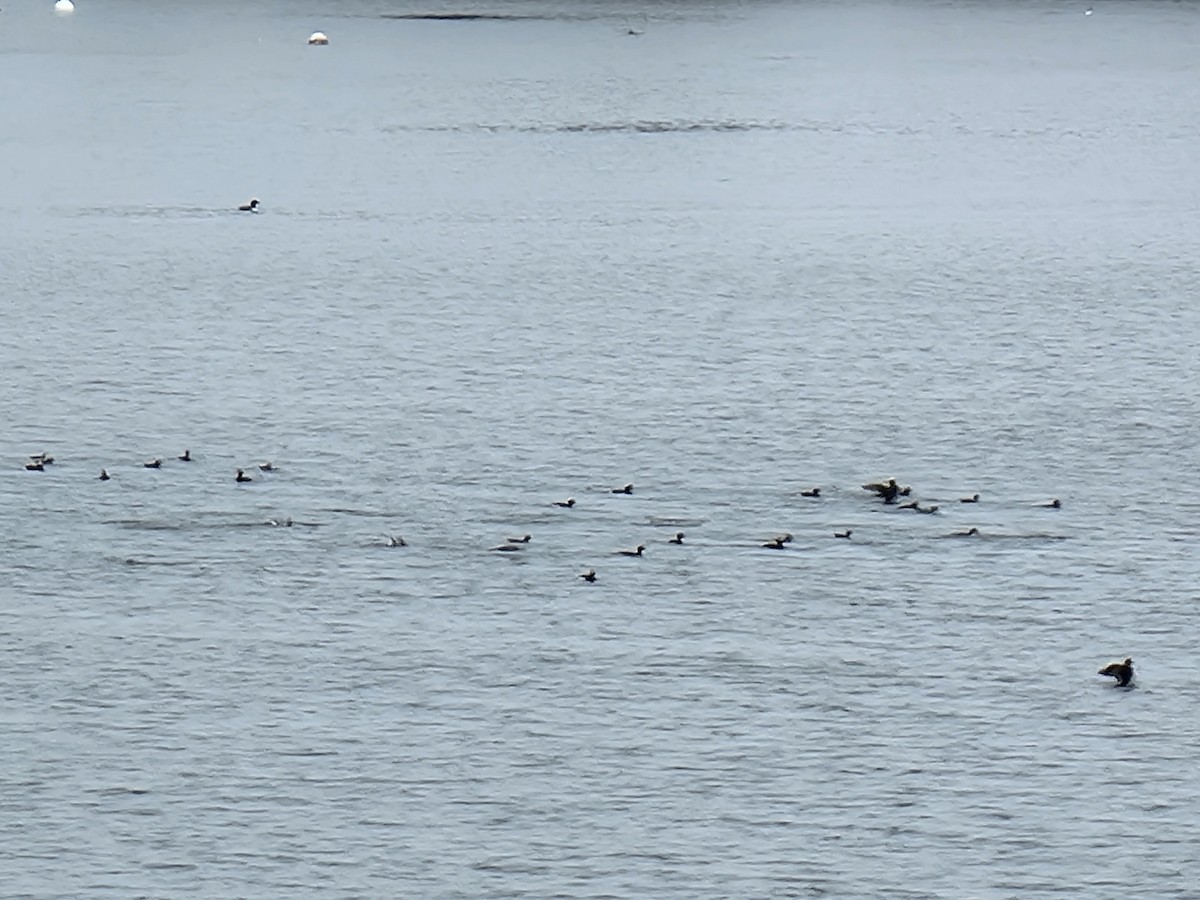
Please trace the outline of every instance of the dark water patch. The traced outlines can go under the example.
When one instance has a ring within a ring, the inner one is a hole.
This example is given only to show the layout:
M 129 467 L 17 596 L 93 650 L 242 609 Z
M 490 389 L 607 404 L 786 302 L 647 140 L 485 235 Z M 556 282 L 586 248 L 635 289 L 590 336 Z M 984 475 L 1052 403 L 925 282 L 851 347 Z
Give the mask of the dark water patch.
M 84 793 L 93 794 L 97 794 L 101 796 L 129 796 L 127 795 L 140 796 L 152 793 L 149 789 L 144 788 L 122 787 L 114 787 L 96 788 L 84 791 Z
M 248 221 L 273 216 L 283 216 L 291 219 L 317 221 L 378 221 L 388 218 L 387 214 L 358 209 L 316 210 L 290 208 L 263 204 L 255 214 L 240 211 L 232 204 L 226 207 L 142 206 L 124 206 L 76 207 L 64 206 L 52 207 L 46 211 L 48 215 L 66 218 L 103 218 L 129 220 L 145 219 L 150 220 L 203 220 L 222 219 L 232 217 Z
M 705 525 L 705 520 L 701 519 L 682 517 L 664 517 L 648 516 L 644 522 L 645 526 L 658 528 L 685 527 L 697 528 Z
M 131 567 L 191 567 L 197 564 L 195 560 L 172 560 L 141 557 L 116 557 L 107 555 L 103 558 L 108 562 Z
M 337 751 L 332 751 L 309 749 L 301 749 L 303 750 L 283 751 L 279 751 L 278 755 L 282 757 L 298 757 L 302 758 L 313 757 L 330 757 L 338 755 Z
M 383 13 L 380 17 L 384 19 L 422 21 L 504 21 L 512 22 L 536 20 L 568 19 L 573 17 L 562 15 L 535 14 L 481 13 L 471 12 L 448 12 L 444 13 Z
M 354 508 L 338 507 L 322 507 L 320 511 L 344 515 L 367 518 L 404 518 L 406 514 L 396 511 L 390 511 L 370 510 Z
M 647 120 L 546 123 L 473 123 L 453 125 L 395 125 L 385 127 L 385 131 L 514 133 L 523 134 L 675 134 L 819 131 L 830 130 L 822 126 L 770 121 L 701 119 L 697 120 Z
M 49 210 L 51 214 L 71 218 L 97 217 L 131 219 L 141 218 L 156 219 L 206 219 L 237 212 L 232 206 L 228 210 L 224 209 L 193 207 L 118 206 L 76 208 L 66 207 L 54 207 Z

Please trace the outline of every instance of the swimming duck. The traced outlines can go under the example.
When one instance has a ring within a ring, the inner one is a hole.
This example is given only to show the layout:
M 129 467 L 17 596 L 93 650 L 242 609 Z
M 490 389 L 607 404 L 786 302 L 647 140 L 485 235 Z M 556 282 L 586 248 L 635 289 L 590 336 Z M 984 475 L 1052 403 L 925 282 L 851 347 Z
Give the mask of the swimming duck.
M 143 464 L 144 468 L 153 469 L 160 469 L 162 466 L 162 461 L 160 457 L 152 460 L 146 461 Z
M 898 495 L 901 493 L 901 489 L 898 485 L 895 478 L 889 478 L 886 483 L 869 483 L 863 485 L 863 489 L 871 491 L 875 493 L 884 500 L 885 503 L 893 503 Z
M 31 461 L 42 463 L 44 465 L 49 465 L 54 463 L 55 461 L 54 457 L 43 452 L 35 455 L 30 456 Z
M 236 483 L 244 483 L 253 482 L 252 478 L 244 473 L 243 469 L 239 468 L 236 471 Z
M 633 494 L 633 484 L 630 483 L 618 488 L 611 489 L 611 493 L 616 494 Z
M 789 533 L 784 533 L 775 536 L 761 546 L 764 548 L 780 550 L 785 549 L 785 545 L 793 540 L 793 536 Z
M 626 549 L 622 549 L 615 552 L 620 555 L 632 557 L 641 557 L 646 548 L 645 545 L 638 545 L 634 550 Z
M 249 202 L 238 207 L 239 211 L 257 212 L 260 204 L 259 199 L 255 198 L 249 201 Z
M 185 449 L 182 455 L 178 456 L 178 460 L 186 462 L 191 462 L 190 449 Z
M 980 494 L 977 493 L 970 497 L 965 497 L 959 498 L 959 503 L 978 503 L 980 499 Z
M 933 514 L 937 513 L 940 508 L 938 505 L 932 505 L 928 507 L 916 507 L 916 511 L 927 514 Z
M 959 537 L 976 536 L 980 533 L 977 527 L 972 527 L 966 531 L 956 532 L 950 535 L 952 537 Z
M 684 542 L 685 533 L 681 532 L 677 532 L 674 536 L 667 541 L 673 544 L 682 545 Z
M 44 464 L 40 461 L 35 460 L 25 464 L 25 469 L 28 471 L 37 471 L 39 472 L 44 471 Z
M 1040 504 L 1040 507 L 1045 508 L 1050 508 L 1057 509 L 1061 508 L 1061 501 L 1057 498 L 1055 498 L 1048 503 Z
M 596 580 L 596 572 L 594 569 L 590 569 L 578 575 L 579 577 L 590 583 L 594 583 Z
M 531 534 L 525 534 L 519 537 L 507 537 L 505 542 L 512 544 L 528 544 L 531 540 Z
M 308 40 L 308 45 L 328 45 L 329 41 L 328 37 L 322 32 L 318 31 L 311 34 Z
M 270 461 L 266 461 L 258 466 L 259 469 L 264 472 L 270 472 L 275 471 L 275 467 L 273 465 Z
M 801 496 L 809 498 L 820 498 L 820 487 L 814 487 L 813 489 L 801 491 Z
M 919 501 L 914 500 L 900 505 L 896 508 L 901 509 L 908 509 L 919 510 L 920 508 Z
M 562 508 L 571 508 L 576 504 L 575 498 L 569 496 L 566 500 L 562 501 L 555 501 L 555 506 Z
M 387 546 L 391 548 L 406 547 L 407 543 L 403 537 L 398 535 L 389 535 L 387 538 Z
M 1115 678 L 1117 686 L 1128 686 L 1133 677 L 1133 662 L 1131 658 L 1127 658 L 1122 662 L 1113 662 L 1099 670 L 1098 674 Z
M 111 476 L 107 472 L 107 470 L 102 468 L 97 480 L 105 481 L 110 480 Z
M 852 529 L 847 529 L 843 532 L 835 532 L 834 534 L 835 538 L 839 538 L 848 539 L 852 536 Z

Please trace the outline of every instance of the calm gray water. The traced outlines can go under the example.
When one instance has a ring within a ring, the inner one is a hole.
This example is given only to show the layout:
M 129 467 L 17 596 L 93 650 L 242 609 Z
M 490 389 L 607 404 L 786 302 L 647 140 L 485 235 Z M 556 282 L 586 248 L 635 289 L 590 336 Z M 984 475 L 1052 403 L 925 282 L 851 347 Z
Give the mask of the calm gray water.
M 1200 7 L 1178 2 L 1085 2 L 673 3 L 203 2 L 81 1 L 71 17 L 31 0 L 0 12 L 0 284 L 0 536 L 0 895 L 17 898 L 705 897 L 970 898 L 1200 897 L 1197 632 L 1200 276 Z M 938 514 L 922 515 L 873 502 L 859 485 L 893 473 Z M 1096 669 L 1128 654 L 1139 669 L 1134 689 L 1115 689 Z M 466 21 L 384 17 L 467 9 L 510 16 Z M 523 532 L 534 536 L 523 553 L 487 551 Z M 779 530 L 796 535 L 784 553 L 758 547 Z M 45 473 L 24 471 L 27 453 L 55 455 Z M 643 542 L 642 560 L 613 554 Z M 261 215 L 234 211 L 255 195 Z

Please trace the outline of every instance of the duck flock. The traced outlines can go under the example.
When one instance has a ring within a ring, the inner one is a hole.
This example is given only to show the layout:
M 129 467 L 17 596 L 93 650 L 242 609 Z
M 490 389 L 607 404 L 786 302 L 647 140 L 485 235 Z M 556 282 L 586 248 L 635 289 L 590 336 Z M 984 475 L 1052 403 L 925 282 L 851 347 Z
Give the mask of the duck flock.
M 911 486 L 901 486 L 895 478 L 862 484 L 862 490 L 872 499 L 900 510 L 909 510 L 916 514 L 937 515 L 941 508 L 938 504 L 922 505 L 919 500 L 911 499 L 913 492 Z M 1130 657 L 1122 661 L 1110 663 L 1099 670 L 1098 674 L 1114 678 L 1117 687 L 1128 687 L 1133 681 L 1133 662 Z M 533 542 L 533 535 L 527 533 L 507 537 L 504 542 L 489 548 L 490 552 L 513 554 L 525 552 Z M 246 471 L 256 468 L 263 473 L 273 473 L 277 469 L 270 460 L 235 468 L 230 479 L 238 486 L 259 480 Z M 44 452 L 30 455 L 24 465 L 25 471 L 44 472 L 56 462 L 54 456 Z M 764 549 L 786 552 L 794 539 L 792 534 L 784 532 L 773 536 L 757 545 Z M 644 543 L 633 547 L 613 551 L 616 556 L 642 558 L 648 549 Z M 392 534 L 384 536 L 384 546 L 390 548 L 406 548 L 411 546 L 402 535 Z M 811 501 L 819 501 L 823 499 L 822 488 L 815 486 L 799 491 L 801 497 Z M 578 509 L 576 497 L 567 498 L 553 501 L 552 505 L 562 510 Z M 976 526 L 965 530 L 948 533 L 946 537 L 973 538 L 982 534 Z M 600 580 L 596 568 L 588 568 L 577 575 L 586 583 L 596 583 Z M 635 489 L 632 482 L 609 489 L 612 495 L 632 495 Z M 165 461 L 156 456 L 141 463 L 143 469 L 161 469 Z M 959 504 L 980 504 L 982 495 L 976 493 L 958 498 Z M 1057 497 L 1035 505 L 1044 509 L 1061 509 L 1062 503 Z M 683 545 L 687 534 L 678 530 L 667 540 L 668 544 Z M 176 462 L 186 464 L 194 461 L 190 450 L 186 449 L 175 458 Z M 835 539 L 851 540 L 854 532 L 848 529 L 832 532 Z M 291 526 L 294 521 L 290 517 L 270 520 L 267 524 Z M 102 468 L 97 477 L 101 482 L 114 478 L 107 468 Z

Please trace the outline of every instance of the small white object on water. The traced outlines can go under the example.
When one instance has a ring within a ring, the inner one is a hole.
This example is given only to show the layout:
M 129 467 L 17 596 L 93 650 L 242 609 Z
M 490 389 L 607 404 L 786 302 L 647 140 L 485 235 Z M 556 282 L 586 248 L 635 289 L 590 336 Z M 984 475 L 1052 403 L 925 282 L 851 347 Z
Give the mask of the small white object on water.
M 328 37 L 322 32 L 318 31 L 311 34 L 308 40 L 308 45 L 327 45 L 329 41 Z M 69 2 L 69 0 L 59 0 L 59 2 Z
M 1089 7 L 1084 13 L 1085 16 L 1089 16 L 1093 14 L 1094 11 L 1092 7 Z
M 54 7 L 54 11 L 57 13 L 69 13 L 74 11 L 75 7 L 72 0 L 56 0 Z

